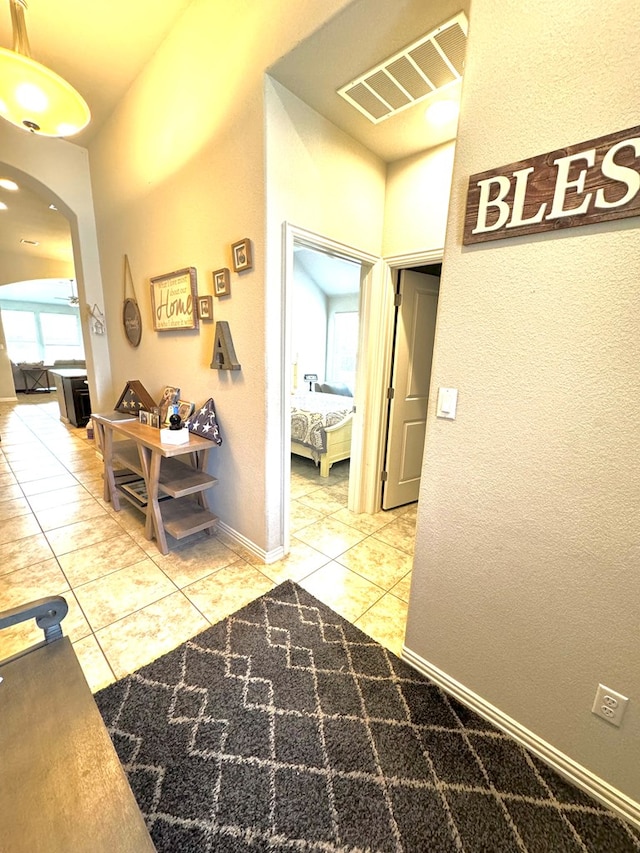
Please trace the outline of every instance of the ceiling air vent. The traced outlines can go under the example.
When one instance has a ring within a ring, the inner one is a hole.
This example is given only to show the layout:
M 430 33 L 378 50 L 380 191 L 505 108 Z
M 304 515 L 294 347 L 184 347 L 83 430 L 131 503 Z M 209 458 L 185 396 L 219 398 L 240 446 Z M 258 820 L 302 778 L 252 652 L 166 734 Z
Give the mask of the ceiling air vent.
M 461 79 L 463 71 L 468 25 L 465 14 L 460 12 L 457 16 L 357 78 L 338 90 L 339 94 L 375 124 L 380 122 L 426 98 L 434 92 L 441 90 Z

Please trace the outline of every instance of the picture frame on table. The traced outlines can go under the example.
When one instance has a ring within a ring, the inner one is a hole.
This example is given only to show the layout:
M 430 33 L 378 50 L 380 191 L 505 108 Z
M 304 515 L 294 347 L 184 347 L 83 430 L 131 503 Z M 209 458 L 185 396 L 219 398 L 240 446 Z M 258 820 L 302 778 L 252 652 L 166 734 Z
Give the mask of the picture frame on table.
M 161 424 L 169 423 L 168 418 L 171 413 L 170 409 L 173 405 L 177 405 L 180 397 L 180 388 L 175 386 L 165 386 L 158 406 L 159 412 L 159 422 L 158 427 Z
M 213 279 L 213 284 L 214 296 L 219 297 L 229 295 L 231 294 L 230 285 L 230 272 L 228 268 L 222 268 L 212 273 Z
M 198 297 L 198 316 L 200 320 L 205 321 L 213 320 L 213 296 L 208 295 Z
M 240 272 L 253 269 L 253 262 L 251 241 L 248 237 L 243 239 L 232 244 L 232 251 L 233 267 L 235 272 Z
M 178 403 L 178 413 L 183 423 L 192 415 L 195 409 L 195 404 L 194 402 L 179 400 Z

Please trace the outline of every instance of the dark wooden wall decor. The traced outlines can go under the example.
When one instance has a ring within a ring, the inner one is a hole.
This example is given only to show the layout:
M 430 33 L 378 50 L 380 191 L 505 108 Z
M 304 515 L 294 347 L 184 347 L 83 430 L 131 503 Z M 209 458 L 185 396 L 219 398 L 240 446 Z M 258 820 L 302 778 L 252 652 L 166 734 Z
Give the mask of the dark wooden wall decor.
M 210 367 L 214 369 L 240 370 L 241 366 L 237 360 L 229 326 L 228 321 L 218 321 L 215 326 L 213 355 Z
M 640 126 L 470 176 L 468 189 L 463 241 L 465 245 L 552 230 L 561 229 L 640 215 Z

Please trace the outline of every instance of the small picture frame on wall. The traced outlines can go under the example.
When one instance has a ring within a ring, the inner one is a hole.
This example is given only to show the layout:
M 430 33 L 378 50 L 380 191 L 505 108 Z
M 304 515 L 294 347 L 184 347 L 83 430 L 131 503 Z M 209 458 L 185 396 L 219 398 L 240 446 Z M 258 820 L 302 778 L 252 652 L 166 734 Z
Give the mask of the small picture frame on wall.
M 211 295 L 198 296 L 198 315 L 199 319 L 205 321 L 213 319 L 213 299 Z
M 233 268 L 235 272 L 240 272 L 253 269 L 252 249 L 250 239 L 245 238 L 233 244 L 232 245 Z
M 230 272 L 228 268 L 223 268 L 213 272 L 213 283 L 214 295 L 218 297 L 230 295 Z

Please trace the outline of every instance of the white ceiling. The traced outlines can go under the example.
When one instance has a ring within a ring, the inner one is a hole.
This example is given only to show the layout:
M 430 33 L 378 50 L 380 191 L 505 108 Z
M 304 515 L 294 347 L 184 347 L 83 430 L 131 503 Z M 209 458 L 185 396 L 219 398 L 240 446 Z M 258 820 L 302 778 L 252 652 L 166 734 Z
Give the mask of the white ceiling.
M 294 272 L 297 277 L 301 273 L 312 280 L 327 296 L 339 296 L 358 293 L 360 289 L 361 265 L 358 263 L 303 246 L 295 246 L 294 251 Z
M 269 73 L 308 104 L 388 163 L 449 140 L 455 136 L 455 123 L 441 130 L 430 128 L 424 120 L 424 104 L 411 108 L 375 126 L 335 93 L 338 88 L 427 33 L 462 10 L 468 13 L 469 0 L 357 0 L 273 65 Z M 33 58 L 52 68 L 76 87 L 88 103 L 93 115 L 90 125 L 70 141 L 86 146 L 144 67 L 191 0 L 28 0 L 26 23 Z M 71 247 L 68 226 L 62 215 L 48 209 L 49 199 L 40 198 L 23 187 L 18 194 L 0 189 L 0 197 L 11 209 L 0 211 L 0 252 L 28 251 L 43 257 L 71 261 Z M 12 47 L 9 1 L 0 0 L 0 47 Z M 22 237 L 40 242 L 38 247 L 20 245 Z M 202 0 L 213 3 L 222 0 Z
M 422 102 L 377 124 L 372 123 L 337 94 L 337 90 L 436 28 L 462 11 L 468 16 L 470 0 L 355 0 L 347 8 L 274 64 L 269 70 L 270 75 L 317 111 L 387 162 L 398 160 L 453 139 L 456 133 L 457 123 L 451 122 L 439 128 L 428 124 L 424 116 L 426 102 Z M 460 98 L 459 84 L 445 90 L 434 98 Z
M 65 216 L 56 210 L 50 209 L 51 199 L 42 197 L 26 187 L 20 187 L 18 191 L 9 191 L 0 187 L 0 200 L 7 205 L 7 210 L 0 210 L 0 258 L 3 252 L 28 254 L 33 257 L 51 259 L 72 264 L 72 248 L 69 224 Z M 20 243 L 22 239 L 38 242 L 37 246 Z M 0 179 L 6 177 L 0 167 Z
M 24 301 L 46 303 L 61 306 L 73 305 L 76 303 L 70 299 L 77 296 L 75 280 L 47 278 L 21 282 L 0 286 L 0 300 L 8 302 L 20 302 Z

